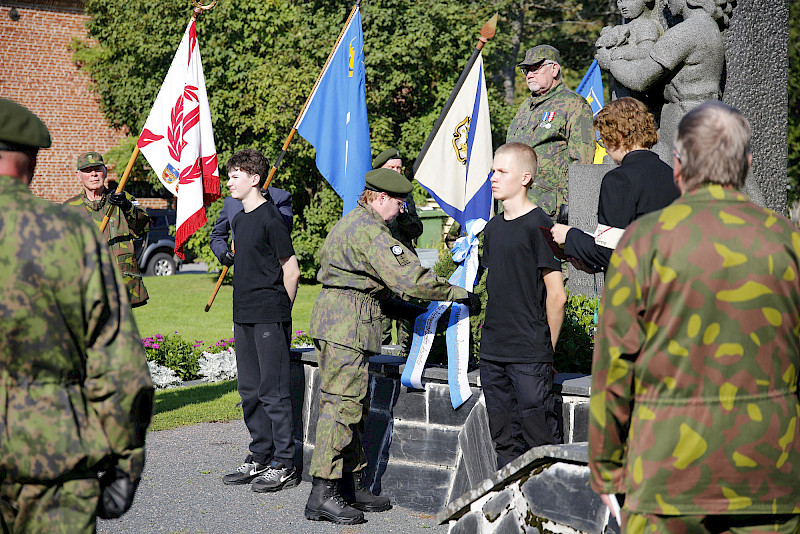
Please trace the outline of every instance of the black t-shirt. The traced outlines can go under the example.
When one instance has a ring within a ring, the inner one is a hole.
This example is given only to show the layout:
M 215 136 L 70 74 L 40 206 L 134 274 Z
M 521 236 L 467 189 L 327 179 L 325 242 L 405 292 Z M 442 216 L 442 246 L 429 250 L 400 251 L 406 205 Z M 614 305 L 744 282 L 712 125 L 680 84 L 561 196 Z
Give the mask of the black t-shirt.
M 249 213 L 243 211 L 236 214 L 231 224 L 235 237 L 235 246 L 233 288 L 233 321 L 239 323 L 273 323 L 291 320 L 291 303 L 283 283 L 283 274 L 279 259 L 295 255 L 289 233 L 276 207 L 271 203 L 265 202 Z
M 481 265 L 487 269 L 487 281 L 488 301 L 486 308 L 485 319 L 481 332 L 480 357 L 487 360 L 518 363 L 537 362 L 552 362 L 554 357 L 549 326 L 546 314 L 546 291 L 541 269 L 561 270 L 561 263 L 554 256 L 540 229 L 553 227 L 551 220 L 539 206 L 526 214 L 512 220 L 505 220 L 502 213 L 492 218 L 485 228 Z

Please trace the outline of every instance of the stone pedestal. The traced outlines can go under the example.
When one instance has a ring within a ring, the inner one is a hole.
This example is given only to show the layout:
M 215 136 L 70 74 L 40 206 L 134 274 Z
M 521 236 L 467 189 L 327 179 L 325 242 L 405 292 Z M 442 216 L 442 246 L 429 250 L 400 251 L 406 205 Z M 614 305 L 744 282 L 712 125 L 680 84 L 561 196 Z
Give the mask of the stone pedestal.
M 569 224 L 584 231 L 593 232 L 598 224 L 597 217 L 597 211 L 601 182 L 607 172 L 616 167 L 616 164 L 571 164 L 569 168 Z M 595 293 L 595 282 L 598 296 L 602 294 L 602 290 L 604 277 L 603 273 L 592 275 L 576 269 L 570 265 L 568 288 L 574 294 L 584 294 L 592 297 Z
M 491 439 L 477 369 L 468 374 L 473 396 L 457 410 L 453 410 L 450 402 L 446 368 L 428 367 L 423 374 L 425 389 L 409 389 L 401 385 L 400 380 L 406 359 L 386 354 L 371 358 L 368 396 L 370 405 L 363 445 L 369 461 L 367 483 L 374 493 L 387 495 L 399 506 L 432 514 L 496 473 L 496 457 Z M 313 349 L 293 349 L 292 354 L 292 398 L 295 420 L 296 465 L 303 465 L 303 479 L 309 479 L 308 470 L 315 442 L 319 403 L 319 375 Z M 556 377 L 565 441 L 586 441 L 588 434 L 588 407 L 589 383 L 586 375 L 561 374 Z M 392 352 L 391 347 L 385 347 L 385 352 Z

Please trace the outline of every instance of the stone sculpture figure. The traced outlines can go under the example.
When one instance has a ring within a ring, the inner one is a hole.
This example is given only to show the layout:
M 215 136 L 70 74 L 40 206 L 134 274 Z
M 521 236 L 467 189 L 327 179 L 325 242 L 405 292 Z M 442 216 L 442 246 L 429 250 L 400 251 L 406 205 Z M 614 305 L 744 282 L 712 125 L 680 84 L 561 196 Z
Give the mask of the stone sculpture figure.
M 596 58 L 601 68 L 610 72 L 619 83 L 634 91 L 645 93 L 663 83 L 663 106 L 660 117 L 659 142 L 654 148 L 663 161 L 671 161 L 672 140 L 679 121 L 684 114 L 704 101 L 720 98 L 720 86 L 724 65 L 724 43 L 722 31 L 727 25 L 735 0 L 665 0 L 672 16 L 683 20 L 664 32 L 651 47 L 645 40 L 636 45 L 631 38 L 616 46 L 609 46 L 611 31 L 607 40 L 602 33 L 599 40 Z M 644 53 L 649 46 L 649 53 Z
M 634 60 L 647 58 L 651 50 L 660 36 L 664 33 L 665 27 L 663 22 L 659 18 L 659 8 L 663 8 L 663 0 L 617 0 L 618 9 L 627 22 L 619 25 L 603 27 L 595 47 L 609 50 L 612 60 L 622 59 L 629 60 Z

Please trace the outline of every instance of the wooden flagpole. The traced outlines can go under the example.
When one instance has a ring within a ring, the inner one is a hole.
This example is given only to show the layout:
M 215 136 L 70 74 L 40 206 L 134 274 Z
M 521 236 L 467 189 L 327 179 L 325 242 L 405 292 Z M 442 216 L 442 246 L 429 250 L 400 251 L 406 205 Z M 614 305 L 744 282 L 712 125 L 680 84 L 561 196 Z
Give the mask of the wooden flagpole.
M 314 85 L 284 143 L 280 152 L 270 170 L 262 189 L 266 190 L 271 183 L 288 149 L 288 147 L 297 131 L 297 127 L 307 108 L 324 74 L 352 19 L 359 8 L 362 0 L 356 0 L 356 1 L 342 29 L 314 84 Z M 205 307 L 205 311 L 208 312 L 221 286 L 222 282 L 228 271 L 228 267 L 226 265 L 221 272 L 212 294 L 208 302 Z

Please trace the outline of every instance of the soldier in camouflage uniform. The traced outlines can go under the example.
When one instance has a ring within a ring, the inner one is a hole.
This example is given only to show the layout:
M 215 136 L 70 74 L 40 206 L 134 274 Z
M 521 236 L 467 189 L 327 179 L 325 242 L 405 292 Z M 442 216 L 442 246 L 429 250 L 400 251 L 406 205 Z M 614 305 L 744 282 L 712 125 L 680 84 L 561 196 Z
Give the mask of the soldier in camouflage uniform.
M 109 251 L 92 225 L 65 207 L 34 197 L 27 187 L 32 180 L 38 149 L 50 147 L 50 136 L 44 124 L 30 111 L 8 100 L 0 99 L 0 264 L 0 452 L 0 532 L 95 533 L 96 517 L 119 517 L 130 505 L 144 465 L 145 432 L 151 418 L 153 390 L 144 353 L 120 275 L 115 271 Z
M 605 288 L 593 362 L 590 413 L 589 460 L 592 487 L 609 503 L 611 494 L 625 494 L 623 521 L 624 532 L 800 532 L 800 399 L 797 394 L 800 358 L 800 235 L 787 218 L 752 203 L 739 189 L 743 186 L 749 165 L 749 124 L 736 110 L 715 100 L 695 108 L 681 120 L 675 141 L 674 174 L 683 196 L 662 210 L 645 215 L 629 226 L 612 256 Z
M 452 285 L 421 266 L 417 257 L 391 235 L 387 226 L 401 211 L 406 197 L 411 190 L 411 183 L 400 174 L 388 169 L 378 169 L 366 173 L 366 187 L 356 208 L 344 216 L 330 232 L 320 252 L 321 267 L 317 278 L 323 285 L 312 312 L 311 325 L 320 371 L 320 404 L 315 446 L 310 468 L 314 484 L 305 511 L 306 518 L 352 524 L 364 522 L 362 511 L 384 511 L 391 507 L 388 497 L 374 497 L 364 485 L 362 473 L 368 464 L 361 443 L 366 404 L 369 356 L 380 352 L 382 315 L 380 302 L 392 293 L 404 298 L 474 302 L 476 297 L 464 289 Z M 355 487 L 345 503 L 340 493 L 340 483 Z
M 144 305 L 149 297 L 136 261 L 133 240 L 146 234 L 149 230 L 150 221 L 147 212 L 141 207 L 134 197 L 124 191 L 119 193 L 113 192 L 105 187 L 107 169 L 100 154 L 96 152 L 87 152 L 79 156 L 77 162 L 77 176 L 85 191 L 65 201 L 66 204 L 84 213 L 97 224 L 98 230 L 109 209 L 113 205 L 110 218 L 104 233 L 108 240 L 108 245 L 125 281 L 132 308 Z
M 423 233 L 423 224 L 417 213 L 412 193 L 409 193 L 406 199 L 406 205 L 403 211 L 388 226 L 393 237 L 402 243 L 411 254 L 417 255 L 412 241 Z M 395 319 L 388 317 L 383 321 L 383 344 L 390 344 L 392 336 L 392 323 L 396 323 L 397 343 L 400 348 L 399 356 L 407 356 L 413 334 L 414 322 L 408 319 Z M 373 169 L 383 168 L 390 169 L 402 174 L 402 159 L 397 149 L 390 148 L 380 153 L 373 161 Z
M 567 204 L 568 166 L 573 163 L 592 164 L 594 155 L 595 143 L 591 108 L 584 98 L 566 88 L 562 81 L 561 62 L 559 51 L 550 45 L 539 45 L 527 51 L 525 59 L 519 65 L 526 78 L 526 82 L 532 94 L 522 102 L 508 128 L 506 142 L 522 142 L 534 148 L 540 165 L 534 183 L 529 192 L 529 198 L 553 218 L 559 205 Z

